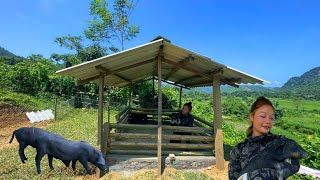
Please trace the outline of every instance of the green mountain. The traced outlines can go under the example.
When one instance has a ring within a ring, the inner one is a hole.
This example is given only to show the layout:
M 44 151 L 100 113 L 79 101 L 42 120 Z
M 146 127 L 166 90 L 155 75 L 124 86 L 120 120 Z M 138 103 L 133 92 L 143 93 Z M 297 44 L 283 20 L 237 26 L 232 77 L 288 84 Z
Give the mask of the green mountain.
M 2 63 L 13 65 L 20 62 L 24 60 L 24 58 L 16 55 L 12 53 L 0 46 L 0 62 L 4 62 Z
M 19 57 L 17 56 L 16 55 L 12 53 L 0 46 L 0 56 L 13 57 Z
M 259 85 L 240 85 L 239 88 L 232 87 L 228 86 L 223 86 L 221 89 L 222 93 L 231 93 L 239 91 L 256 92 L 267 92 L 271 90 L 274 90 L 275 88 L 261 86 Z
M 314 92 L 320 92 L 320 66 L 315 68 L 314 68 L 306 72 L 302 75 L 299 77 L 293 77 L 288 80 L 281 88 L 281 90 L 283 90 L 295 92 L 305 92 L 309 93 Z
M 228 93 L 241 92 L 245 91 L 246 92 L 268 92 L 270 91 L 280 89 L 278 88 L 270 87 L 266 87 L 259 85 L 240 85 L 239 88 L 233 87 L 227 85 L 225 86 L 221 86 L 221 92 L 224 93 Z M 212 91 L 212 87 L 200 87 L 202 88 L 198 88 L 198 90 L 205 92 L 211 93 Z

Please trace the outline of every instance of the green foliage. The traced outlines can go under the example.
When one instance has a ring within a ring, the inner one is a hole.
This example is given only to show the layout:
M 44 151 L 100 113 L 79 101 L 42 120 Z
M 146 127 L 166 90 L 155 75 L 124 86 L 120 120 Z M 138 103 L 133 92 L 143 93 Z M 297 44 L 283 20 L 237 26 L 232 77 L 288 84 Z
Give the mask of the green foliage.
M 320 154 L 320 133 L 313 135 L 306 135 L 302 136 L 303 140 L 303 144 L 302 142 L 301 145 L 309 154 L 309 156 L 307 159 L 303 159 L 301 163 L 308 164 L 310 168 L 320 169 L 320 158 L 319 160 Z
M 68 49 L 76 51 L 76 54 L 64 54 L 60 55 L 55 53 L 51 55 L 51 59 L 52 58 L 58 62 L 63 61 L 64 63 L 69 62 L 73 65 L 80 64 L 78 63 L 89 61 L 104 56 L 106 53 L 106 49 L 99 44 L 95 43 L 91 44 L 90 46 L 84 47 L 83 42 L 84 40 L 82 36 L 76 36 L 66 35 L 68 36 L 57 37 L 54 42 L 58 43 L 61 47 L 65 47 Z
M 154 95 L 153 97 L 152 90 L 152 80 L 150 81 L 145 81 L 138 83 L 134 84 L 132 88 L 133 92 L 133 98 L 137 100 L 136 101 L 137 105 L 143 107 L 152 108 L 150 107 L 156 108 L 158 105 L 158 89 L 156 84 L 155 86 Z M 169 86 L 163 86 L 162 91 L 162 105 L 164 109 L 170 109 L 174 108 L 177 109 L 178 107 L 178 99 L 177 101 L 178 93 L 178 89 L 175 87 L 171 86 L 167 85 Z
M 32 96 L 24 94 L 12 92 L 7 90 L 1 90 L 0 88 L 0 106 L 14 106 L 23 107 L 27 109 L 34 110 L 41 110 L 54 107 L 53 106 L 53 99 L 49 99 L 39 98 Z
M 234 97 L 230 96 L 227 96 L 222 103 L 222 110 L 223 114 L 227 116 L 231 116 L 231 115 L 235 116 L 239 118 L 244 118 L 242 119 L 248 118 L 249 110 L 249 109 L 248 105 L 239 98 Z
M 108 5 L 106 0 L 93 0 L 90 4 L 90 13 L 93 17 L 93 20 L 90 20 L 88 27 L 84 32 L 86 37 L 94 42 L 107 42 L 110 46 L 110 50 L 114 52 L 119 51 L 114 42 L 115 41 L 121 44 L 121 50 L 124 50 L 124 43 L 134 38 L 139 32 L 139 26 L 135 25 L 130 25 L 129 18 L 135 7 L 134 6 L 133 1 L 125 0 L 115 0 L 113 4 L 113 11 L 108 10 Z
M 19 63 L 12 67 L 11 69 L 8 73 L 8 77 L 11 83 L 12 89 L 16 92 L 24 93 L 26 94 L 35 95 L 41 92 L 45 91 L 49 81 L 48 73 L 49 69 L 43 64 L 40 62 L 36 62 L 36 63 L 24 61 L 24 62 Z

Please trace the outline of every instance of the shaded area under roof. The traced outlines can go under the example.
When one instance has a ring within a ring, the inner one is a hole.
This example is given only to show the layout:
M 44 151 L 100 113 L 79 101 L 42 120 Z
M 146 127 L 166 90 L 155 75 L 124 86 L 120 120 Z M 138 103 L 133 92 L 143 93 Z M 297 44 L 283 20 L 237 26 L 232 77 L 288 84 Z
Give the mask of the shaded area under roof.
M 259 84 L 268 83 L 268 82 L 230 67 L 214 61 L 209 58 L 188 50 L 172 44 L 167 39 L 158 37 L 149 43 L 103 57 L 74 66 L 57 71 L 57 73 L 62 75 L 71 76 L 77 79 L 79 83 L 85 83 L 92 82 L 97 83 L 101 72 L 105 75 L 105 84 L 111 86 L 125 86 L 141 80 L 155 76 L 157 76 L 157 65 L 158 57 L 160 57 L 162 62 L 162 80 L 172 82 L 180 86 L 187 87 L 194 87 L 211 86 L 214 76 L 219 77 L 223 85 L 239 86 L 237 84 Z

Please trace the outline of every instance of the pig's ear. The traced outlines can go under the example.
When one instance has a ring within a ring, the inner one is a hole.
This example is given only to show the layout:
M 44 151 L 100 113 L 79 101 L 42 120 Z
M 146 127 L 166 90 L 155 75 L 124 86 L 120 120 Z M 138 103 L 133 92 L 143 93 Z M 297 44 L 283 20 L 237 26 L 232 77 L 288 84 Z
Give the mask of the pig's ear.
M 105 160 L 102 155 L 99 154 L 99 156 L 97 162 L 98 164 L 105 165 Z

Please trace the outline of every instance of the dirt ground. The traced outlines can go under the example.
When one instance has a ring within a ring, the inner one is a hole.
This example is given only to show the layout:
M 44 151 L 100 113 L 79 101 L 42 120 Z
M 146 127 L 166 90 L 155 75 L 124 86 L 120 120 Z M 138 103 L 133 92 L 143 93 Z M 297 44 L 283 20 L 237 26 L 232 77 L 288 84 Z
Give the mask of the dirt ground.
M 121 173 L 117 172 L 110 172 L 101 179 L 113 180 L 126 179 L 141 180 L 160 179 L 157 175 L 157 173 L 156 169 L 143 169 L 136 172 L 132 175 L 131 176 L 127 176 Z M 206 175 L 210 178 L 212 178 L 216 180 L 224 180 L 228 179 L 228 161 L 226 161 L 225 164 L 225 169 L 222 171 L 217 169 L 216 166 L 210 166 L 210 167 L 197 170 L 193 171 L 194 172 L 204 173 Z M 167 180 L 176 180 L 177 176 L 183 179 L 185 179 L 179 175 L 181 171 L 174 168 L 165 168 L 165 169 L 162 176 Z M 84 179 L 87 178 L 91 178 L 89 177 L 84 177 Z M 94 176 L 90 177 L 94 179 Z M 186 170 L 184 171 L 189 171 L 187 170 Z
M 26 112 L 19 109 L 10 109 L 2 108 L 0 114 L 0 149 L 10 147 L 14 147 L 18 145 L 17 141 L 13 141 L 12 144 L 9 144 L 13 131 L 21 127 L 37 127 L 42 128 L 46 126 L 51 121 L 47 121 L 31 124 L 33 123 L 30 123 L 25 113 L 27 113 Z

